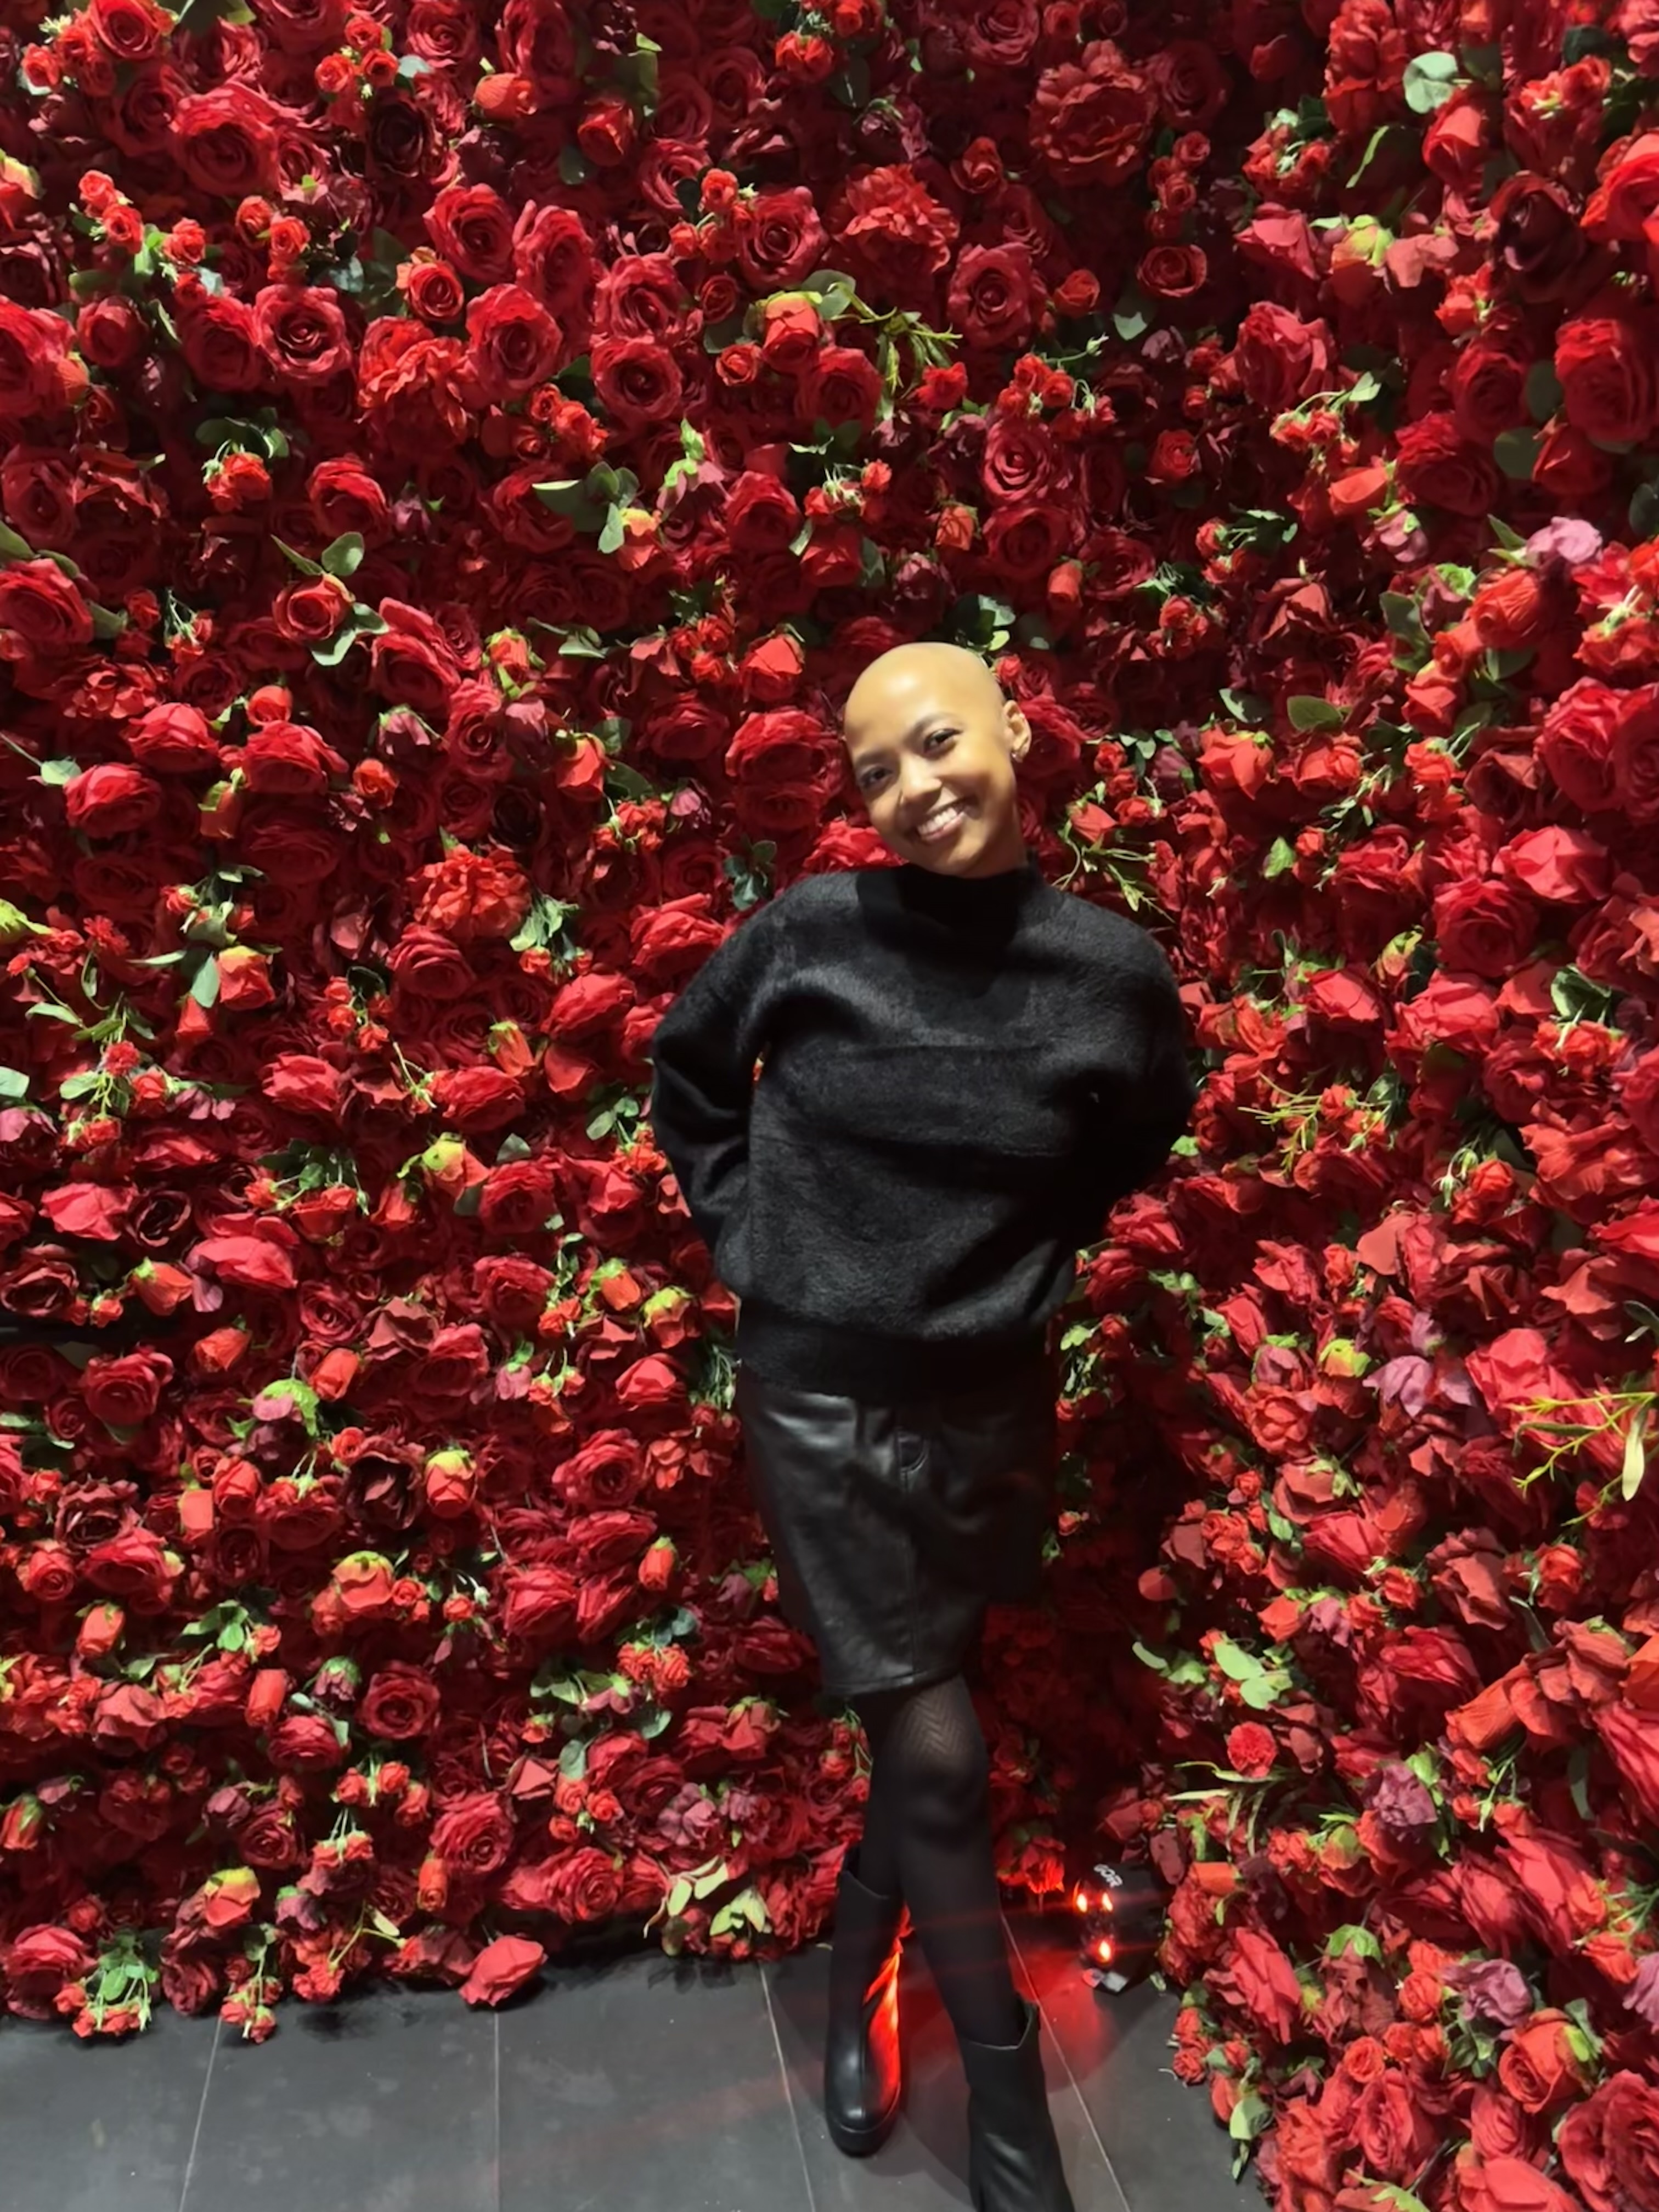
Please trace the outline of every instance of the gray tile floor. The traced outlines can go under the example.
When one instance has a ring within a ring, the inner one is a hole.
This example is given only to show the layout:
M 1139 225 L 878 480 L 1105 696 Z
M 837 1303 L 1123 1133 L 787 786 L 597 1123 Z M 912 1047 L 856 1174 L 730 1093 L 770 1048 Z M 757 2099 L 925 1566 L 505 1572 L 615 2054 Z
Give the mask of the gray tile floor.
M 817 2080 L 827 1996 L 828 1943 L 774 1963 L 728 1965 L 641 1953 L 602 1964 L 550 1966 L 541 1983 L 495 2014 L 471 2012 L 453 1993 L 381 1985 L 329 2007 L 286 2006 L 277 2035 L 259 2048 L 212 2020 L 187 2021 L 161 2007 L 149 2031 L 121 2045 L 81 2044 L 64 2028 L 0 2019 L 0 2200 L 6 2212 L 939 2212 L 967 2205 L 965 2094 L 951 2030 L 913 1941 L 900 1983 L 907 2062 L 906 2112 L 874 2158 L 852 2161 L 835 2151 L 823 2126 Z M 1042 2004 L 1051 2104 L 1079 2212 L 1236 2212 L 1261 2203 L 1251 2180 L 1231 2182 L 1230 2145 L 1201 2093 L 1182 2087 L 1166 2069 L 1176 1999 L 1145 1987 L 1115 1998 L 1092 1990 L 1078 1974 L 1073 1929 L 1063 1916 L 1009 1914 L 1025 1987 Z

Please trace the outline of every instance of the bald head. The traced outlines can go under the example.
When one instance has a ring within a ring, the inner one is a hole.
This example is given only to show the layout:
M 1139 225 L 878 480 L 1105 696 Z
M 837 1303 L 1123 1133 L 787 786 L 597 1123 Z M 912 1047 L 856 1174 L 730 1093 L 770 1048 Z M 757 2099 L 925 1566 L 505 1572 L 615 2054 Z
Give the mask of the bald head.
M 963 647 L 945 642 L 920 641 L 895 647 L 875 659 L 854 683 L 843 711 L 843 725 L 850 743 L 858 726 L 885 714 L 896 701 L 937 696 L 971 702 L 980 712 L 995 714 L 1003 704 L 1003 694 L 990 667 L 979 655 Z

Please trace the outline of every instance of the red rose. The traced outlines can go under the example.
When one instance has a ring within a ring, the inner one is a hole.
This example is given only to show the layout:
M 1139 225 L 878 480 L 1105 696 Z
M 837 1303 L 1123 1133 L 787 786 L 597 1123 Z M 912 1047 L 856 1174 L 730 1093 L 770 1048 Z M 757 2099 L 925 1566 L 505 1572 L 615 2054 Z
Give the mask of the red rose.
M 1630 1798 L 1647 1821 L 1659 1821 L 1659 1713 L 1639 1712 L 1623 1704 L 1610 1703 L 1596 1708 L 1592 1715 L 1595 1725 L 1612 1758 L 1620 1779 Z
M 269 190 L 276 183 L 276 138 L 270 105 L 263 95 L 236 82 L 202 93 L 189 93 L 179 100 L 173 119 L 174 146 L 179 162 L 191 183 L 212 194 L 233 199 Z
M 110 837 L 143 827 L 155 818 L 161 806 L 161 788 L 139 768 L 112 763 L 88 769 L 73 778 L 64 787 L 65 814 L 71 828 L 88 836 Z
M 1460 881 L 1443 887 L 1434 898 L 1432 926 L 1443 967 L 1497 980 L 1506 978 L 1530 954 L 1538 930 L 1538 908 L 1519 887 L 1500 878 Z
M 562 1568 L 544 1565 L 512 1572 L 507 1580 L 501 1616 L 502 1630 L 508 1636 L 542 1644 L 553 1644 L 567 1639 L 574 1630 L 579 1586 L 574 1577 Z
M 42 1606 L 64 1605 L 75 1595 L 80 1579 L 74 1555 L 64 1547 L 46 1541 L 31 1545 L 18 1560 L 15 1570 L 21 1586 L 31 1598 Z
M 800 834 L 817 826 L 842 779 L 843 760 L 838 738 L 805 711 L 782 708 L 750 715 L 739 725 L 726 751 L 723 766 L 734 785 L 734 809 L 751 836 Z
M 93 638 L 91 610 L 77 588 L 52 561 L 42 559 L 12 562 L 0 575 L 0 657 L 14 661 L 54 656 L 88 646 Z
M 8 1985 L 7 2008 L 20 2017 L 46 2021 L 54 2017 L 53 1999 L 60 1989 L 90 1972 L 95 1956 L 74 1930 L 45 1923 L 25 1929 L 0 1952 L 0 1960 Z
M 1619 709 L 1612 744 L 1612 763 L 1618 804 L 1630 821 L 1645 824 L 1659 820 L 1659 685 L 1650 684 L 1623 696 Z
M 491 185 L 477 183 L 449 185 L 438 193 L 423 217 L 433 246 L 470 282 L 489 285 L 502 283 L 511 276 L 514 267 L 513 210 Z
M 94 1587 L 127 1603 L 136 1614 L 161 1612 L 171 1601 L 183 1561 L 167 1552 L 158 1536 L 147 1528 L 136 1528 L 89 1550 L 83 1563 L 86 1577 Z
M 1620 2071 L 1565 2116 L 1557 2141 L 1565 2171 L 1590 2212 L 1659 2212 L 1659 2094 L 1636 2072 Z
M 947 264 L 959 230 L 956 217 L 931 195 L 909 167 L 901 164 L 872 169 L 850 179 L 836 204 L 831 220 L 839 246 L 874 283 L 895 295 L 927 293 L 930 280 Z
M 1589 813 L 1612 806 L 1616 797 L 1616 779 L 1613 759 L 1614 735 L 1625 696 L 1593 678 L 1582 678 L 1552 702 L 1536 742 L 1537 755 L 1560 790 L 1573 804 Z
M 1128 64 L 1115 43 L 1098 40 L 1084 47 L 1079 63 L 1066 63 L 1045 72 L 1038 82 L 1031 118 L 1031 141 L 1061 187 L 1083 188 L 1116 185 L 1140 167 L 1155 114 L 1155 98 L 1146 78 Z
M 1659 209 L 1659 134 L 1649 132 L 1625 143 L 1619 157 L 1601 177 L 1584 210 L 1582 225 L 1589 235 L 1598 240 L 1639 244 L 1644 239 L 1646 224 Z
M 781 480 L 768 473 L 747 469 L 732 480 L 726 494 L 724 517 L 726 533 L 734 550 L 742 552 L 782 551 L 800 531 L 801 512 L 796 499 Z M 701 706 L 704 702 L 680 702 L 667 714 L 658 717 L 652 724 L 653 744 L 667 757 L 703 757 L 711 748 L 708 744 L 691 753 L 667 750 L 658 736 L 659 729 L 672 730 L 683 708 Z
M 265 382 L 268 369 L 252 307 L 226 292 L 203 299 L 179 315 L 181 351 L 192 377 L 208 389 L 229 393 L 254 391 Z
M 1414 2178 L 1437 2145 L 1440 2135 L 1439 2118 L 1429 2107 L 1418 2082 L 1396 2069 L 1366 2083 L 1361 2091 L 1352 2122 L 1352 2141 L 1366 2166 L 1384 2180 L 1403 2184 Z
M 1499 477 L 1488 458 L 1464 440 L 1455 416 L 1449 411 L 1429 414 L 1402 427 L 1397 440 L 1395 472 L 1410 497 L 1460 516 L 1480 516 L 1490 512 L 1498 498 Z
M 963 250 L 952 275 L 946 306 L 950 320 L 969 347 L 1018 349 L 1029 343 L 1044 302 L 1047 290 L 1025 248 L 1017 245 L 969 246 Z
M 447 1808 L 432 1826 L 430 1849 L 451 1868 L 477 1880 L 494 1874 L 507 1863 L 515 1840 L 514 1823 L 502 1799 L 491 1792 L 477 1792 L 461 1797 Z
M 1071 479 L 1068 459 L 1047 426 L 1032 417 L 998 413 L 987 436 L 980 468 L 981 482 L 988 498 L 998 504 L 1049 501 L 1069 489 Z
M 65 411 L 87 387 L 86 373 L 70 351 L 70 326 L 58 316 L 0 298 L 0 421 L 16 421 L 36 416 L 56 416 Z
M 683 404 L 684 385 L 678 364 L 657 340 L 641 338 L 596 341 L 591 354 L 592 375 L 599 401 L 621 429 L 632 433 L 679 416 Z
M 155 1751 L 167 1737 L 168 1724 L 161 1699 L 140 1684 L 122 1682 L 107 1685 L 100 1692 L 94 1713 L 92 1730 L 93 1741 L 101 1750 Z
M 1589 906 L 1607 895 L 1609 871 L 1607 848 L 1583 831 L 1551 825 L 1511 840 L 1498 854 L 1498 866 L 1542 901 L 1565 905 Z
M 258 292 L 253 302 L 255 335 L 271 368 L 292 383 L 306 386 L 324 382 L 351 368 L 352 353 L 343 316 L 336 295 L 328 289 L 296 284 L 267 286 Z
M 1214 1984 L 1249 2014 L 1256 2027 L 1270 2040 L 1281 2045 L 1293 2039 L 1302 2016 L 1302 1989 L 1285 1953 L 1271 1936 L 1242 1926 L 1233 1936 L 1223 1964 L 1213 1971 Z
M 1460 2212 L 1580 2212 L 1577 2201 L 1532 2164 L 1514 2157 L 1497 2157 L 1480 2161 L 1471 2156 L 1460 2156 L 1456 2169 Z
M 527 1983 L 544 1964 L 547 1954 L 543 1945 L 523 1937 L 508 1936 L 497 1938 L 480 1951 L 459 1990 L 468 2004 L 498 2005 Z
M 428 1734 L 437 1723 L 441 1701 L 438 1686 L 430 1675 L 419 1667 L 392 1662 L 377 1670 L 371 1678 L 358 1711 L 358 1721 L 371 1734 L 393 1741 L 409 1741 Z
M 544 302 L 566 332 L 586 336 L 591 319 L 591 301 L 596 268 L 594 244 L 580 215 L 574 210 L 556 205 L 538 206 L 532 200 L 521 208 L 514 231 L 514 270 L 518 281 Z
M 1553 2111 L 1581 2095 L 1588 2085 L 1589 2057 L 1582 2034 L 1563 2012 L 1548 2010 L 1539 2012 L 1511 2031 L 1498 2063 L 1498 2075 L 1503 2086 L 1526 2112 L 1539 2113 Z
M 530 292 L 519 284 L 505 283 L 493 287 L 469 302 L 466 310 L 469 366 L 489 403 L 521 398 L 550 378 L 562 362 L 563 339 L 556 320 Z
M 874 420 L 883 389 L 879 374 L 872 360 L 854 348 L 830 345 L 821 351 L 799 384 L 797 411 L 808 425 L 822 421 L 832 429 L 854 421 L 868 427 Z
M 792 289 L 817 270 L 823 260 L 827 241 L 810 188 L 800 186 L 761 188 L 738 212 L 736 225 L 738 264 L 747 283 L 757 293 L 767 295 Z
M 1462 436 L 1476 446 L 1489 446 L 1502 431 L 1527 422 L 1528 411 L 1524 391 L 1530 362 L 1512 340 L 1510 347 L 1491 339 L 1477 338 L 1461 349 L 1449 381 L 1456 426 Z
M 347 1763 L 349 1749 L 340 1742 L 334 1723 L 321 1714 L 295 1713 L 284 1719 L 268 1735 L 267 1747 L 271 1764 L 279 1771 L 293 1771 L 303 1774 L 327 1772 Z
M 1583 317 L 1564 324 L 1555 336 L 1555 369 L 1562 386 L 1562 407 L 1570 425 L 1590 438 L 1607 444 L 1635 444 L 1648 436 L 1659 416 L 1659 369 L 1656 369 L 1656 346 L 1659 344 L 1659 318 Z

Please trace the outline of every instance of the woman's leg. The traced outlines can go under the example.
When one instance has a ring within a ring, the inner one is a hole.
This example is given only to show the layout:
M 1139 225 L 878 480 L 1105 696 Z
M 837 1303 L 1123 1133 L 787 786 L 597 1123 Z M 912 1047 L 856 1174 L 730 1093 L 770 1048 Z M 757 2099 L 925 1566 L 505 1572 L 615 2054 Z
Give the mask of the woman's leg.
M 1024 2019 L 1011 1974 L 994 1864 L 988 1803 L 988 1753 L 967 1684 L 960 1673 L 934 1686 L 884 1692 L 855 1700 L 872 1753 L 872 1784 L 857 1863 L 858 1877 L 868 1889 L 904 1897 L 941 1997 L 959 2039 L 1003 2045 L 1017 2039 Z

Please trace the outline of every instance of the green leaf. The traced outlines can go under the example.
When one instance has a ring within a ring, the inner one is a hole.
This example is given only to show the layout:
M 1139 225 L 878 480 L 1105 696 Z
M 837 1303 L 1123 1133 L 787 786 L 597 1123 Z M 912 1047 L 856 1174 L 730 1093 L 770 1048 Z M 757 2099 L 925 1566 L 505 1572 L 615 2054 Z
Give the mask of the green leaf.
M 1417 602 L 1408 594 L 1385 591 L 1381 596 L 1380 605 L 1388 628 L 1394 635 L 1418 650 L 1427 650 L 1430 643 Z
M 590 179 L 592 173 L 590 166 L 574 143 L 568 143 L 562 148 L 558 159 L 558 172 L 562 182 L 573 187 Z
M 237 27 L 254 21 L 252 9 L 242 0 L 187 0 L 187 3 L 177 17 L 174 27 L 176 31 L 192 37 L 205 37 L 216 21 L 222 21 Z
M 621 507 L 613 504 L 609 510 L 598 540 L 598 550 L 602 554 L 611 554 L 620 550 L 626 538 Z
M 41 762 L 37 780 L 47 787 L 64 787 L 75 779 L 81 772 L 79 763 L 73 759 L 56 758 Z
M 1217 1638 L 1212 1654 L 1215 1664 L 1229 1678 L 1242 1684 L 1262 1674 L 1261 1661 L 1226 1638 Z
M 33 550 L 17 532 L 3 524 L 0 524 L 0 555 L 8 560 L 27 560 L 35 557 Z
M 389 625 L 379 614 L 357 604 L 332 638 L 312 648 L 313 658 L 320 666 L 337 666 L 353 646 L 362 638 L 384 634 Z
M 1169 1662 L 1138 1641 L 1132 1644 L 1132 1650 L 1138 1659 L 1147 1667 L 1160 1673 L 1168 1673 Z
M 1634 538 L 1644 541 L 1659 534 L 1659 480 L 1639 485 L 1632 494 L 1628 508 L 1628 522 Z
M 1341 729 L 1346 724 L 1347 711 L 1328 700 L 1310 695 L 1296 695 L 1287 699 L 1286 708 L 1289 720 L 1294 728 L 1303 731 L 1316 729 Z
M 1517 427 L 1503 432 L 1493 442 L 1493 457 L 1503 473 L 1513 481 L 1530 482 L 1541 441 L 1537 430 Z
M 1229 2120 L 1229 2134 L 1235 2142 L 1249 2142 L 1266 2132 L 1272 2122 L 1272 2112 L 1267 2101 L 1254 2090 L 1245 2090 L 1237 2100 Z
M 1498 516 L 1488 515 L 1486 520 L 1496 542 L 1502 550 L 1511 552 L 1524 551 L 1527 540 Z
M 0 1066 L 0 1103 L 14 1104 L 26 1099 L 29 1088 L 29 1078 L 26 1073 L 9 1066 Z
M 1447 52 L 1432 52 L 1415 57 L 1405 69 L 1403 88 L 1407 106 L 1416 114 L 1431 114 L 1441 107 L 1464 81 L 1456 55 Z
M 210 1009 L 218 1000 L 220 988 L 220 969 L 216 958 L 210 956 L 198 968 L 190 987 L 189 996 L 204 1009 Z
M 321 555 L 321 568 L 329 574 L 342 580 L 350 577 L 361 564 L 364 552 L 364 541 L 360 533 L 349 532 L 335 538 Z
M 272 541 L 295 567 L 302 573 L 318 578 L 325 573 L 321 565 L 282 541 L 273 538 Z
M 1334 1929 L 1328 1939 L 1324 1956 L 1328 1960 L 1339 1960 L 1351 1952 L 1360 1958 L 1370 1960 L 1380 1960 L 1382 1955 L 1380 1945 L 1376 1936 L 1361 1924 L 1347 1924 Z
M 1152 306 L 1132 278 L 1126 285 L 1111 315 L 1113 327 L 1119 339 L 1128 342 L 1143 335 L 1151 325 L 1153 319 Z
M 1626 1502 L 1633 1498 L 1641 1486 L 1645 1473 L 1645 1456 L 1642 1420 L 1639 1415 L 1634 1415 L 1627 1433 L 1622 1460 L 1620 1479 L 1620 1495 Z
M 1563 394 L 1561 384 L 1552 361 L 1544 358 L 1533 364 L 1525 380 L 1524 398 L 1529 413 L 1535 422 L 1547 423 L 1560 406 Z
M 1268 879 L 1273 879 L 1289 871 L 1294 865 L 1296 856 L 1293 846 L 1281 836 L 1274 841 L 1263 862 L 1262 873 Z

